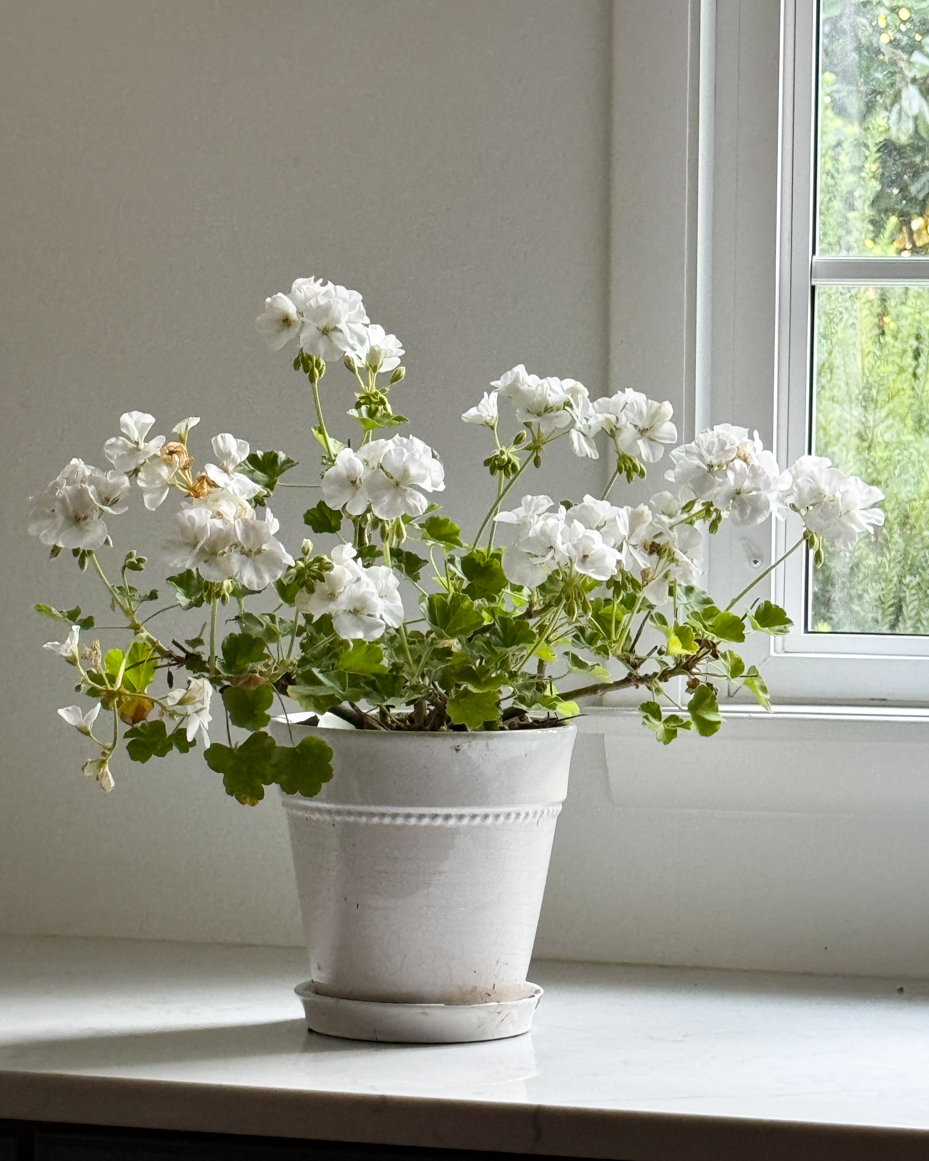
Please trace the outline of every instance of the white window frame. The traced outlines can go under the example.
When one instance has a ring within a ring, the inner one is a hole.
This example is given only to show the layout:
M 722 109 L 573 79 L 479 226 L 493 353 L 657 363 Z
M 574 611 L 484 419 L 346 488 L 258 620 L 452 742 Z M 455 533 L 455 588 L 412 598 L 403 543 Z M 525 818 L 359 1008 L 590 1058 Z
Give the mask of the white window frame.
M 697 427 L 727 421 L 757 428 L 783 465 L 810 451 L 811 286 L 872 280 L 875 263 L 896 284 L 904 272 L 908 283 L 929 281 L 929 259 L 819 259 L 814 253 L 816 0 L 711 0 L 700 5 L 702 28 L 698 213 L 694 406 Z M 788 636 L 753 642 L 745 652 L 760 666 L 776 702 L 804 704 L 929 705 L 929 640 L 919 637 L 804 633 L 805 553 L 799 552 L 755 591 L 785 606 L 797 625 Z M 741 534 L 729 528 L 710 545 L 709 584 L 712 592 L 737 592 L 797 539 L 797 522 Z

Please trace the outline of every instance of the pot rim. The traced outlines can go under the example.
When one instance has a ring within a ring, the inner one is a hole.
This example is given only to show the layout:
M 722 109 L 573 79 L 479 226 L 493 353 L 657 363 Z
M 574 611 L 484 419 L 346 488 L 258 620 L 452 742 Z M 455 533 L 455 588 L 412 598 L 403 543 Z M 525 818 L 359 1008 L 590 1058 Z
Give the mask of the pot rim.
M 288 725 L 309 728 L 321 734 L 342 736 L 349 734 L 371 738 L 382 738 L 391 737 L 407 739 L 452 739 L 456 741 L 508 737 L 516 737 L 555 734 L 561 734 L 567 731 L 576 731 L 577 727 L 572 720 L 567 720 L 556 726 L 545 726 L 522 730 L 469 731 L 359 730 L 347 725 L 345 729 L 337 727 L 308 726 L 301 718 L 315 716 L 311 713 L 295 715 L 291 714 L 272 716 L 271 721 L 283 727 Z

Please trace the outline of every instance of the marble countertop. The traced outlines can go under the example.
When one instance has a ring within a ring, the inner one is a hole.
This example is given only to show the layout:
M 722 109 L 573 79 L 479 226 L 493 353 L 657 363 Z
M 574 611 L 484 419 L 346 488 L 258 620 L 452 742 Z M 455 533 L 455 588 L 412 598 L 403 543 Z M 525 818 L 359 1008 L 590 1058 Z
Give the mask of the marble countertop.
M 800 1161 L 833 1157 L 884 1160 L 929 1157 L 929 983 L 539 962 L 530 977 L 546 989 L 532 1033 L 511 1040 L 460 1046 L 401 1046 L 355 1043 L 308 1034 L 293 986 L 306 976 L 304 953 L 291 949 L 2 936 L 0 940 L 0 1118 L 158 1128 L 642 1161 Z

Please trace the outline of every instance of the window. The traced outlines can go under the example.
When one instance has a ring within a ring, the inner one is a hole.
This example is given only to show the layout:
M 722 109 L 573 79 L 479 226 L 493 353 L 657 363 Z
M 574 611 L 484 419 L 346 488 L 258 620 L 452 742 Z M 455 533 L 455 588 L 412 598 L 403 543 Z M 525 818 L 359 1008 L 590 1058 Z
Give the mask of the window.
M 887 525 L 873 541 L 866 537 L 850 556 L 828 555 L 823 569 L 813 571 L 803 552 L 790 559 L 775 582 L 773 596 L 789 610 L 796 629 L 755 656 L 778 700 L 917 703 L 929 700 L 929 0 L 902 7 L 866 0 L 785 0 L 781 13 L 761 0 L 719 0 L 715 7 L 715 89 L 701 106 L 701 197 L 712 196 L 713 208 L 700 250 L 712 268 L 706 324 L 698 329 L 697 400 L 706 422 L 729 421 L 758 427 L 784 465 L 809 452 L 830 457 L 839 467 L 884 488 Z M 793 524 L 777 529 L 773 538 L 729 535 L 711 563 L 712 583 L 739 589 L 797 538 Z M 771 76 L 779 75 L 779 104 Z

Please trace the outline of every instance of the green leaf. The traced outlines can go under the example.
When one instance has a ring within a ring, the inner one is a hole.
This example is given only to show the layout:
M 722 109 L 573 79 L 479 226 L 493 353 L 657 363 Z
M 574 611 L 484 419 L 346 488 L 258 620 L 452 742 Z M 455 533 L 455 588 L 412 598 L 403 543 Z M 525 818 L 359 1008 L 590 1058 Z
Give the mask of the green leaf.
M 331 508 L 325 502 L 319 501 L 315 506 L 307 510 L 304 514 L 304 521 L 316 534 L 329 534 L 338 532 L 342 522 L 342 512 Z
M 145 641 L 136 640 L 131 645 L 127 655 L 122 684 L 125 689 L 135 692 L 144 692 L 155 676 L 157 655 L 153 647 Z
M 423 568 L 427 563 L 425 559 L 412 552 L 395 548 L 391 552 L 391 563 L 413 581 L 418 581 Z
M 530 655 L 538 658 L 547 663 L 553 663 L 557 658 L 557 653 L 549 646 L 543 643 L 539 643 L 532 651 Z
M 702 736 L 710 736 L 716 733 L 721 725 L 721 716 L 719 712 L 716 691 L 711 685 L 701 685 L 694 693 L 688 702 L 687 708 L 697 732 Z
M 443 635 L 450 638 L 467 636 L 483 626 L 484 622 L 483 616 L 470 599 L 460 594 L 454 593 L 449 595 L 441 594 L 433 594 L 428 597 L 426 603 L 426 614 L 430 624 Z
M 661 707 L 656 701 L 647 701 L 639 706 L 645 726 L 655 733 L 657 741 L 665 745 L 670 744 L 677 736 L 679 732 L 691 729 L 691 722 L 676 714 L 663 715 Z
M 734 614 L 724 611 L 717 614 L 708 625 L 710 633 L 720 640 L 735 642 L 741 642 L 745 640 L 744 626 L 743 619 Z
M 675 624 L 673 629 L 669 631 L 667 648 L 669 653 L 676 656 L 692 654 L 697 652 L 698 646 L 694 636 L 693 629 L 688 625 Z
M 610 680 L 611 675 L 606 667 L 598 663 L 591 663 L 572 651 L 567 651 L 565 657 L 569 671 L 587 674 L 605 681 Z
M 451 720 L 455 724 L 464 725 L 471 729 L 479 729 L 486 722 L 494 722 L 500 719 L 501 712 L 496 693 L 491 691 L 485 692 L 466 691 L 458 694 L 450 699 L 447 705 L 447 711 Z
M 356 419 L 365 431 L 394 427 L 409 422 L 403 415 L 388 413 L 383 407 L 379 408 L 366 405 L 361 405 L 346 411 L 348 415 Z
M 726 671 L 727 677 L 731 680 L 741 677 L 745 671 L 745 664 L 743 659 L 739 655 L 732 651 L 728 651 L 721 655 L 720 659 L 726 667 Z
M 174 590 L 177 602 L 184 611 L 194 607 L 201 607 L 209 597 L 209 589 L 207 583 L 191 568 L 182 573 L 167 577 L 167 581 Z
M 295 794 L 309 798 L 318 794 L 324 784 L 330 780 L 333 772 L 331 764 L 332 748 L 320 737 L 306 736 L 295 747 L 277 746 L 272 767 L 274 779 L 286 794 Z
M 459 526 L 451 520 L 443 516 L 433 515 L 424 520 L 419 526 L 425 540 L 450 547 L 461 547 L 460 532 Z
M 236 469 L 268 492 L 273 492 L 281 475 L 296 466 L 298 462 L 279 451 L 254 451 Z
M 794 624 L 783 609 L 772 602 L 767 600 L 762 602 L 748 614 L 750 622 L 755 629 L 770 635 L 778 635 L 787 633 Z
M 274 782 L 273 760 L 276 747 L 273 739 L 265 732 L 252 733 L 241 745 L 234 747 L 213 743 L 205 752 L 206 764 L 214 771 L 222 774 L 226 793 L 244 805 L 255 805 L 264 798 L 264 787 Z
M 274 695 L 272 687 L 267 684 L 262 684 L 253 689 L 229 686 L 223 690 L 222 697 L 226 710 L 233 725 L 253 732 L 264 728 L 270 722 L 270 716 L 266 711 L 273 705 Z
M 119 677 L 120 671 L 123 665 L 124 655 L 122 651 L 116 647 L 108 651 L 104 657 L 103 662 L 104 670 L 110 682 L 115 683 Z
M 246 633 L 227 635 L 222 644 L 222 668 L 225 673 L 232 675 L 242 675 L 266 659 L 266 647 L 264 642 L 259 638 Z
M 254 636 L 259 638 L 268 643 L 275 643 L 281 639 L 284 633 L 292 631 L 292 621 L 285 621 L 273 614 L 258 614 L 246 612 L 236 618 L 243 630 Z
M 35 604 L 32 609 L 44 616 L 78 626 L 82 630 L 88 630 L 94 627 L 94 617 L 90 615 L 83 616 L 81 608 L 77 606 L 70 610 L 60 610 L 46 604 Z
M 384 674 L 389 672 L 383 663 L 383 652 L 380 646 L 374 642 L 368 642 L 361 640 L 354 640 L 340 655 L 336 664 L 337 669 L 344 672 L 360 675 L 373 675 Z
M 289 686 L 287 690 L 287 695 L 298 703 L 303 709 L 308 710 L 321 714 L 343 702 L 343 696 L 328 685 L 318 682 L 301 681 Z
M 507 579 L 500 564 L 501 552 L 476 549 L 461 558 L 461 569 L 469 583 L 464 591 L 469 597 L 480 599 L 491 599 L 500 594 L 507 585 Z
M 339 454 L 347 445 L 336 439 L 330 433 L 327 447 L 327 437 L 318 425 L 312 428 L 312 433 L 327 454 L 327 457 L 330 451 L 333 458 Z
M 142 721 L 125 732 L 125 738 L 127 742 L 126 749 L 130 760 L 145 764 L 151 757 L 164 758 L 173 748 L 185 754 L 194 746 L 195 742 L 188 742 L 184 729 L 177 729 L 168 735 L 164 720 Z
M 755 697 L 758 702 L 767 710 L 771 711 L 771 703 L 766 684 L 755 666 L 752 666 L 746 671 L 743 683 Z

